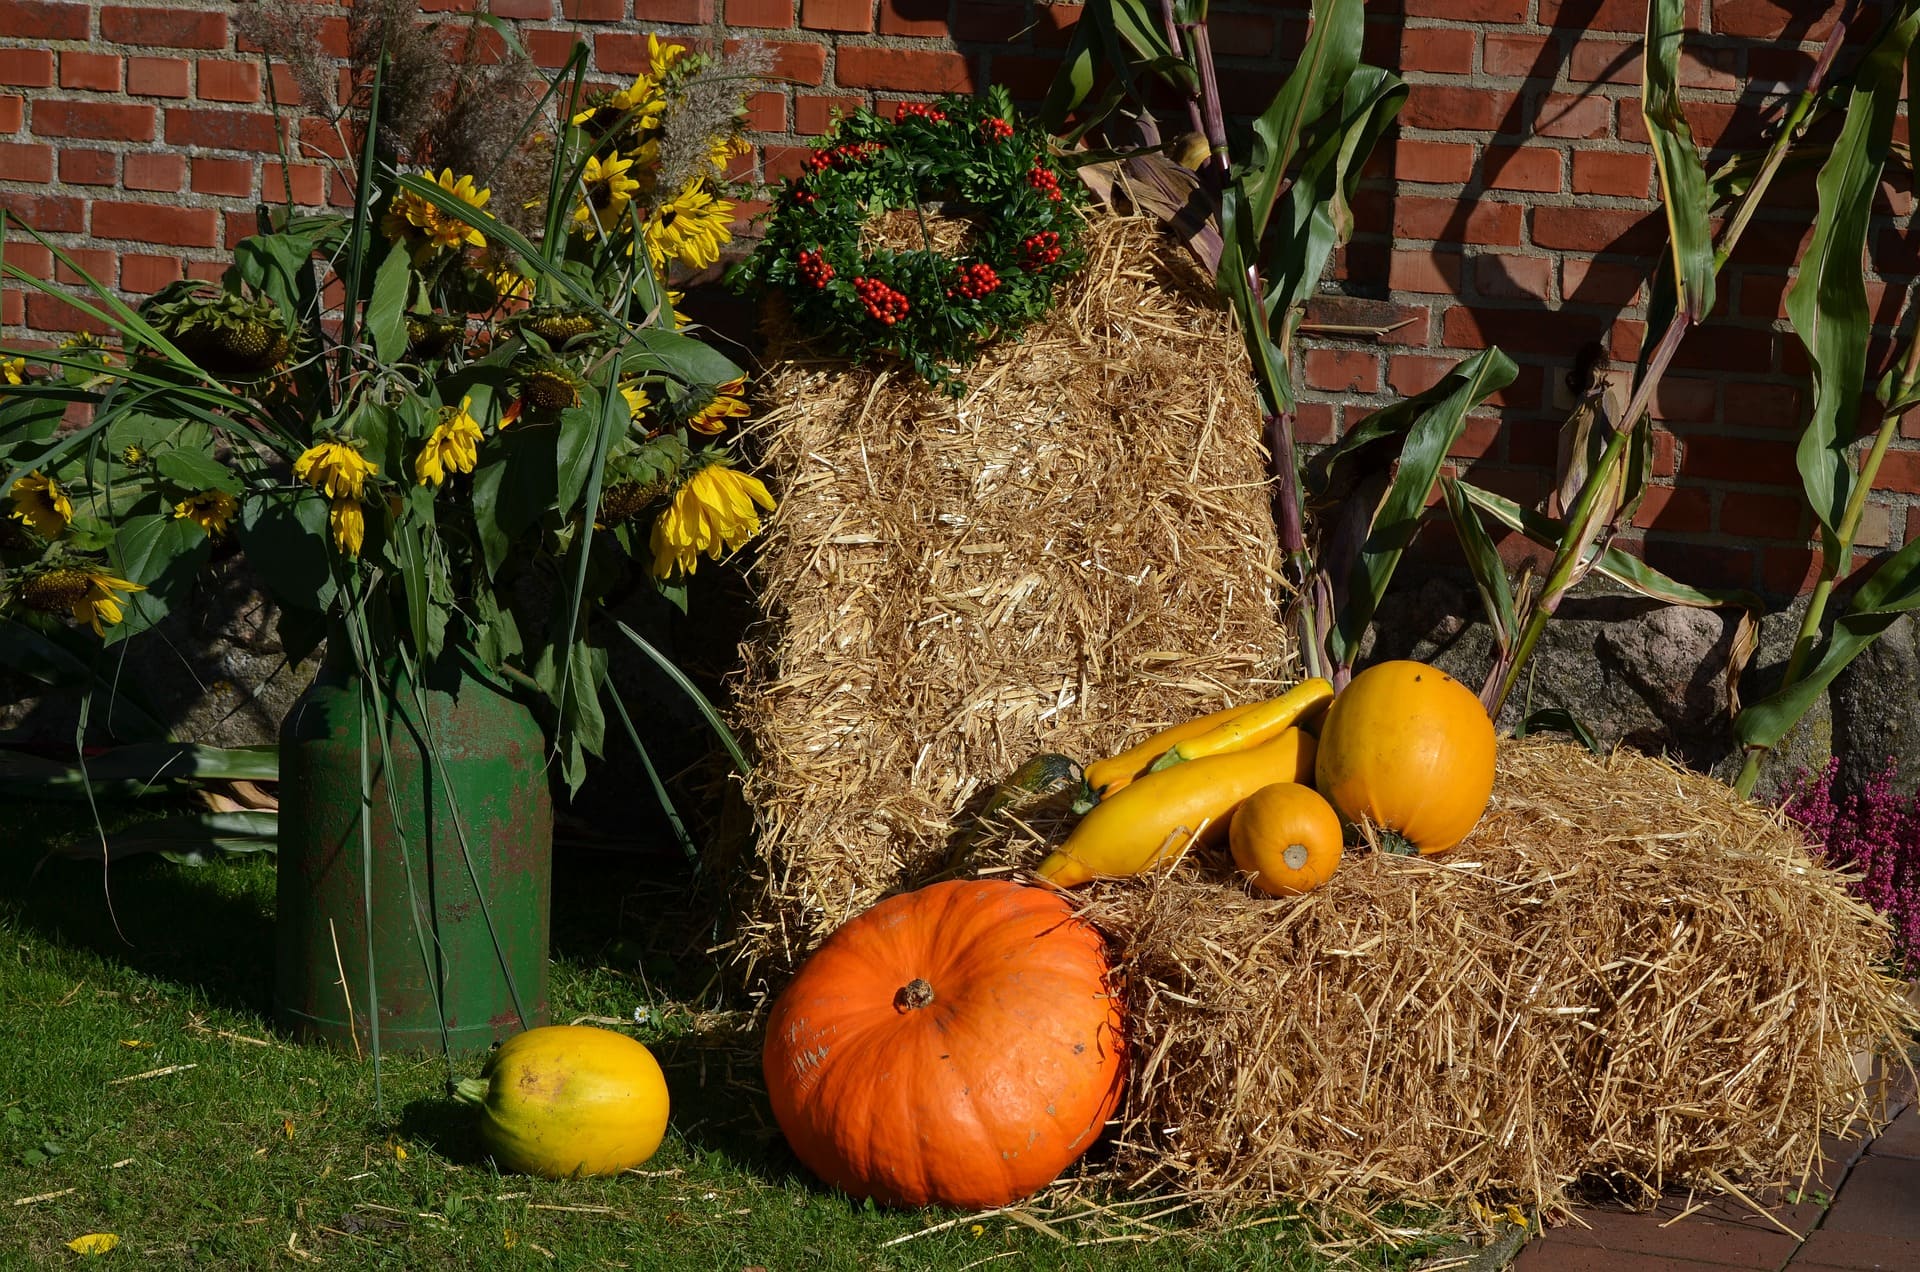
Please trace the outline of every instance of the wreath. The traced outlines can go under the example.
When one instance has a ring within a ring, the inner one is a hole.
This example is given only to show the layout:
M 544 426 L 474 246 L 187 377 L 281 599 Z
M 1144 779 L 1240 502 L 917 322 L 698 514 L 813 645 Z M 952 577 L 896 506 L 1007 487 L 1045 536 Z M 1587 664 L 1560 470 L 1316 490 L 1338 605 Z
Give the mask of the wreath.
M 956 394 L 965 390 L 955 371 L 992 340 L 1015 333 L 1050 307 L 1054 285 L 1078 269 L 1081 184 L 1062 181 L 1042 128 L 1016 116 L 1005 90 L 996 85 L 983 100 L 956 97 L 902 104 L 890 122 L 865 109 L 842 119 L 805 159 L 803 175 L 784 180 L 758 250 L 733 273 L 734 286 L 771 285 L 783 291 L 797 326 L 853 358 L 889 354 L 910 364 L 925 380 Z

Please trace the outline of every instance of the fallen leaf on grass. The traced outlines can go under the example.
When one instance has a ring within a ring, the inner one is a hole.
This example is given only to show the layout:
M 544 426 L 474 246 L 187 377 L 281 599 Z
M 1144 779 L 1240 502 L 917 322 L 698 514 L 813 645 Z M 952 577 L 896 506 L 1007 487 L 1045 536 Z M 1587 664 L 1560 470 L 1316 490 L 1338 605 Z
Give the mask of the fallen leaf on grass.
M 120 1241 L 116 1234 L 109 1233 L 89 1233 L 76 1238 L 66 1243 L 67 1247 L 76 1253 L 89 1256 L 106 1253 L 116 1248 Z

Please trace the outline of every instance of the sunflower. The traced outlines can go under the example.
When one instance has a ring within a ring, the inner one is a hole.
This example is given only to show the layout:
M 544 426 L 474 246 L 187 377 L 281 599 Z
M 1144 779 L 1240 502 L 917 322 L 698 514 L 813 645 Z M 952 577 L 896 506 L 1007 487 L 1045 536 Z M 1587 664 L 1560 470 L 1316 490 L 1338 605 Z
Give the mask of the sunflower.
M 295 460 L 294 476 L 335 500 L 349 498 L 358 502 L 367 476 L 377 472 L 377 466 L 363 457 L 351 444 L 337 441 L 325 441 L 312 446 Z
M 25 381 L 25 373 L 26 363 L 24 357 L 16 357 L 11 359 L 0 359 L 0 380 L 9 385 L 23 385 Z
M 103 625 L 118 624 L 124 617 L 117 593 L 144 591 L 145 587 L 95 569 L 64 565 L 29 576 L 19 585 L 18 598 L 30 608 L 45 613 L 69 612 L 75 622 L 88 624 L 97 635 L 104 634 Z
M 715 435 L 725 430 L 728 419 L 743 419 L 750 413 L 744 399 L 745 378 L 741 377 L 716 387 L 712 399 L 688 420 L 689 427 L 702 434 Z
M 642 74 L 626 89 L 592 99 L 587 108 L 573 115 L 570 121 L 599 142 L 611 137 L 629 142 L 651 138 L 659 133 L 668 103 L 665 89 L 659 79 L 649 74 Z
M 174 517 L 189 519 L 202 527 L 210 537 L 219 538 L 224 536 L 230 522 L 238 510 L 238 504 L 234 497 L 223 491 L 210 489 L 196 493 L 174 505 Z
M 46 539 L 59 538 L 74 515 L 72 504 L 63 484 L 34 470 L 15 481 L 9 494 L 13 505 L 11 516 L 30 525 L 36 532 Z
M 694 573 L 700 552 L 718 560 L 724 551 L 735 551 L 761 528 L 755 504 L 771 512 L 776 505 L 762 482 L 732 468 L 726 457 L 714 456 L 676 491 L 669 506 L 656 518 L 651 532 L 652 572 L 663 580 L 677 571 Z
M 641 381 L 636 378 L 629 377 L 623 379 L 618 386 L 618 391 L 627 403 L 632 421 L 638 423 L 653 404 Z
M 416 260 L 438 249 L 458 249 L 464 246 L 486 247 L 486 239 L 481 232 L 456 215 L 447 213 L 423 196 L 403 189 L 391 201 L 381 223 L 382 232 L 392 241 L 409 243 Z M 451 169 L 443 169 L 434 182 L 448 194 L 477 210 L 484 208 L 491 195 L 490 189 L 476 189 L 471 174 L 455 177 Z
M 745 136 L 740 134 L 725 134 L 712 137 L 708 142 L 708 158 L 714 168 L 724 174 L 732 159 L 750 154 L 752 149 L 751 144 Z
M 715 198 L 705 187 L 703 176 L 689 180 L 676 196 L 655 206 L 643 224 L 643 231 L 655 270 L 663 269 L 669 258 L 676 258 L 692 270 L 704 269 L 718 262 L 721 247 L 732 238 L 730 225 L 733 209 L 732 202 Z
M 338 497 L 330 502 L 329 521 L 335 545 L 347 555 L 357 557 L 364 541 L 365 524 L 364 511 L 357 497 Z
M 449 472 L 471 473 L 477 464 L 477 446 L 483 438 L 481 426 L 469 412 L 471 396 L 464 398 L 458 407 L 441 407 L 439 418 L 416 462 L 417 484 L 440 486 Z
M 589 156 L 581 176 L 583 195 L 573 214 L 571 228 L 589 238 L 615 228 L 625 214 L 640 183 L 629 174 L 634 160 L 615 153 L 603 161 L 597 156 Z

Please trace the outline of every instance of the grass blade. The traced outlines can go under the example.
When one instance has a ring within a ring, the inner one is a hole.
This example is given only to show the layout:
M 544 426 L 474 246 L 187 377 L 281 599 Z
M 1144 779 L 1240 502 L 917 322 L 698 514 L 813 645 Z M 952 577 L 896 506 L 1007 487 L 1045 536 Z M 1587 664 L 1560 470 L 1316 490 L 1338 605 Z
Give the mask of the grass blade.
M 732 759 L 737 771 L 744 776 L 751 771 L 751 763 L 713 704 L 665 654 L 621 620 L 615 620 L 615 627 L 660 668 L 695 705 L 719 738 Z

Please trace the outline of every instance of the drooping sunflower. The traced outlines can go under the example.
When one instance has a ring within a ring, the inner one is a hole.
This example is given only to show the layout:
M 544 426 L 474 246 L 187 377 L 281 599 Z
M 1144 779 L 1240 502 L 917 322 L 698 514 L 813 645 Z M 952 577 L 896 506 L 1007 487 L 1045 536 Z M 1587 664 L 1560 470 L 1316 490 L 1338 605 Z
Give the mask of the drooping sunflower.
M 688 426 L 695 431 L 707 435 L 716 435 L 725 430 L 729 419 L 743 419 L 750 413 L 744 398 L 745 378 L 741 377 L 716 387 L 712 398 L 689 419 Z
M 333 539 L 339 550 L 349 556 L 357 557 L 363 544 L 365 529 L 364 510 L 357 497 L 339 497 L 331 501 L 329 512 L 329 522 Z
M 104 635 L 104 625 L 118 624 L 125 617 L 117 594 L 144 591 L 145 587 L 90 567 L 62 565 L 28 576 L 18 587 L 16 595 L 28 608 L 44 613 L 69 612 L 74 622 L 88 624 L 97 635 Z
M 760 518 L 755 505 L 771 512 L 776 504 L 760 480 L 733 468 L 724 456 L 713 456 L 677 490 L 667 508 L 656 518 L 651 531 L 652 572 L 664 580 L 677 571 L 692 574 L 701 552 L 716 560 L 725 552 L 735 551 L 760 530 Z
M 24 357 L 17 357 L 9 359 L 0 359 L 0 380 L 9 385 L 23 385 L 25 381 L 26 362 Z
M 238 502 L 233 496 L 223 491 L 210 489 L 193 494 L 174 505 L 174 517 L 189 519 L 199 525 L 210 537 L 219 538 L 224 536 L 232 519 L 238 512 Z
M 572 230 L 589 238 L 614 231 L 624 216 L 640 183 L 630 173 L 634 160 L 615 153 L 604 160 L 597 156 L 589 156 L 581 176 L 582 194 L 572 216 Z
M 476 466 L 478 445 L 483 439 L 483 429 L 470 413 L 471 399 L 469 395 L 456 407 L 442 407 L 436 424 L 415 462 L 417 484 L 441 486 L 448 472 L 471 473 Z
M 486 247 L 486 239 L 480 231 L 457 215 L 445 212 L 423 196 L 403 189 L 392 200 L 381 224 L 382 231 L 390 240 L 408 243 L 416 259 L 441 249 L 458 249 L 464 246 Z M 491 189 L 476 189 L 473 177 L 464 173 L 456 178 L 451 169 L 443 169 L 434 181 L 442 190 L 477 210 L 484 208 L 491 196 Z
M 344 498 L 359 501 L 367 477 L 377 472 L 377 465 L 364 458 L 358 450 L 348 443 L 330 440 L 315 444 L 296 459 L 293 472 L 296 478 L 307 483 L 333 500 Z
M 695 177 L 687 182 L 677 195 L 654 206 L 643 224 L 643 231 L 654 268 L 663 270 L 669 258 L 676 258 L 693 271 L 705 269 L 718 261 L 721 247 L 732 239 L 730 226 L 734 205 L 729 201 L 716 198 L 706 187 L 704 177 Z
M 652 400 L 641 382 L 636 378 L 626 378 L 619 381 L 618 390 L 628 406 L 631 421 L 638 423 L 652 406 Z
M 36 533 L 49 540 L 58 538 L 64 531 L 74 515 L 71 500 L 61 482 L 34 470 L 15 481 L 11 489 L 12 517 L 30 525 Z

